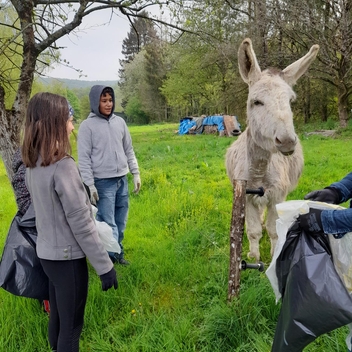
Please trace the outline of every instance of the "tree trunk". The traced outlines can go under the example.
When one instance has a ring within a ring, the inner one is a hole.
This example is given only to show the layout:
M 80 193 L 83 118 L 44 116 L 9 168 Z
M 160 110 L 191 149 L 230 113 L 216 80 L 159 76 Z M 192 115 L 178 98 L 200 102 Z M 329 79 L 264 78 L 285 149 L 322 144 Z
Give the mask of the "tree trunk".
M 305 123 L 308 123 L 310 121 L 311 115 L 311 93 L 310 84 L 310 80 L 308 77 L 306 85 L 305 83 L 303 88 L 304 92 L 304 119 Z
M 261 65 L 265 67 L 267 67 L 268 66 L 267 61 L 268 55 L 268 51 L 266 37 L 266 31 L 267 21 L 266 19 L 267 15 L 266 0 L 262 0 L 260 1 L 255 3 L 255 18 L 256 32 L 258 40 L 260 50 L 258 56 L 262 58 L 262 62 Z
M 342 128 L 346 128 L 348 123 L 348 96 L 345 87 L 342 85 L 338 87 L 338 108 L 340 127 Z
M 5 95 L 4 90 L 2 86 L 0 86 L 0 154 L 4 163 L 8 177 L 11 181 L 13 175 L 12 166 L 12 159 L 14 153 L 18 147 L 19 143 L 19 122 L 11 112 L 12 111 L 6 111 L 5 106 Z
M 321 118 L 322 122 L 326 122 L 328 119 L 328 97 L 327 88 L 325 84 L 323 84 L 322 96 L 321 103 Z
M 12 2 L 16 9 L 20 20 L 23 42 L 23 46 L 21 72 L 16 97 L 11 110 L 5 110 L 5 93 L 3 87 L 0 87 L 0 151 L 9 179 L 12 179 L 13 174 L 12 167 L 12 159 L 14 153 L 20 145 L 20 132 L 22 124 L 25 118 L 27 106 L 31 92 L 36 64 L 36 61 L 40 51 L 36 46 L 34 31 L 32 24 L 32 15 L 34 3 L 16 0 Z

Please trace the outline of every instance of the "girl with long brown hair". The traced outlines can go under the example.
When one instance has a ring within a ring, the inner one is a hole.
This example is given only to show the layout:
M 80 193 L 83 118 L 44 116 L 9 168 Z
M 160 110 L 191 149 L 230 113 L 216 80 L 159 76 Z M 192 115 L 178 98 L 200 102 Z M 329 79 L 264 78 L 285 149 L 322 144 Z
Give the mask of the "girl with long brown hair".
M 90 201 L 82 182 L 75 161 L 69 154 L 71 150 L 69 135 L 74 128 L 70 117 L 68 103 L 65 97 L 51 93 L 43 92 L 33 96 L 29 103 L 27 111 L 22 149 L 22 157 L 26 167 L 26 184 L 31 196 L 36 215 L 36 225 L 38 233 L 36 250 L 44 270 L 49 279 L 50 316 L 49 321 L 49 342 L 53 351 L 62 352 L 79 352 L 79 340 L 82 330 L 88 287 L 88 272 L 86 256 L 100 277 L 104 291 L 112 287 L 117 288 L 118 283 L 113 265 L 99 238 L 94 221 Z

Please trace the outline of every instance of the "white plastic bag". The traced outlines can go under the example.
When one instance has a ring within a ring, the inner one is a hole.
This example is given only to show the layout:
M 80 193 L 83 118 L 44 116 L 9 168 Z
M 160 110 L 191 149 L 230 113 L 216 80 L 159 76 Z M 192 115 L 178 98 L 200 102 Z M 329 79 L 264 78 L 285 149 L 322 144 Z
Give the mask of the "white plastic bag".
M 352 233 L 350 232 L 345 234 L 342 238 L 338 239 L 334 238 L 333 236 L 329 236 L 330 246 L 332 253 L 334 265 L 337 272 L 347 289 L 350 294 L 352 294 Z
M 320 209 L 344 209 L 343 207 L 336 205 L 320 202 L 301 200 L 293 200 L 277 204 L 276 208 L 279 218 L 276 222 L 276 227 L 278 239 L 272 260 L 266 272 L 268 278 L 274 291 L 277 303 L 281 297 L 278 287 L 278 282 L 276 274 L 276 261 L 285 243 L 288 230 L 297 218 L 299 214 L 303 214 L 308 213 L 310 207 Z M 332 253 L 335 269 L 343 282 L 350 293 L 352 292 L 352 233 L 347 233 L 342 239 L 336 239 L 331 235 L 328 236 Z
M 107 223 L 99 221 L 95 219 L 95 221 L 99 236 L 102 242 L 104 247 L 106 251 L 117 253 L 121 253 L 121 249 L 119 244 L 115 238 L 114 239 L 112 229 Z M 95 217 L 97 212 L 97 208 L 93 205 L 92 204 L 93 215 L 94 213 L 94 219 Z

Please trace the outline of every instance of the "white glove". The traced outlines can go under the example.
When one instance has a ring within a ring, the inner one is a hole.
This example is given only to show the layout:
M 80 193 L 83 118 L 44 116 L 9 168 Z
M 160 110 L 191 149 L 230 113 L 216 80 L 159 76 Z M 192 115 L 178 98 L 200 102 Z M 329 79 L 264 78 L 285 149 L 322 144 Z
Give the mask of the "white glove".
M 99 200 L 99 196 L 96 188 L 93 183 L 93 185 L 89 186 L 90 194 L 90 198 L 91 204 L 95 205 L 96 207 L 96 202 Z
M 140 175 L 138 174 L 134 174 L 134 178 L 133 180 L 134 184 L 134 188 L 133 192 L 137 194 L 139 191 L 141 187 L 141 182 Z

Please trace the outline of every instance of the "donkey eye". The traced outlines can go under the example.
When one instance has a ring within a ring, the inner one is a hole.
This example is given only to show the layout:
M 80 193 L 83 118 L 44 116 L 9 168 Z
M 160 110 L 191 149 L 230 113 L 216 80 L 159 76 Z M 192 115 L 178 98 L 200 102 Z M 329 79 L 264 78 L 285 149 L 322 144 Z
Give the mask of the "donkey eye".
M 265 104 L 261 101 L 259 100 L 255 100 L 254 99 L 253 104 L 257 106 L 262 105 L 263 105 Z

